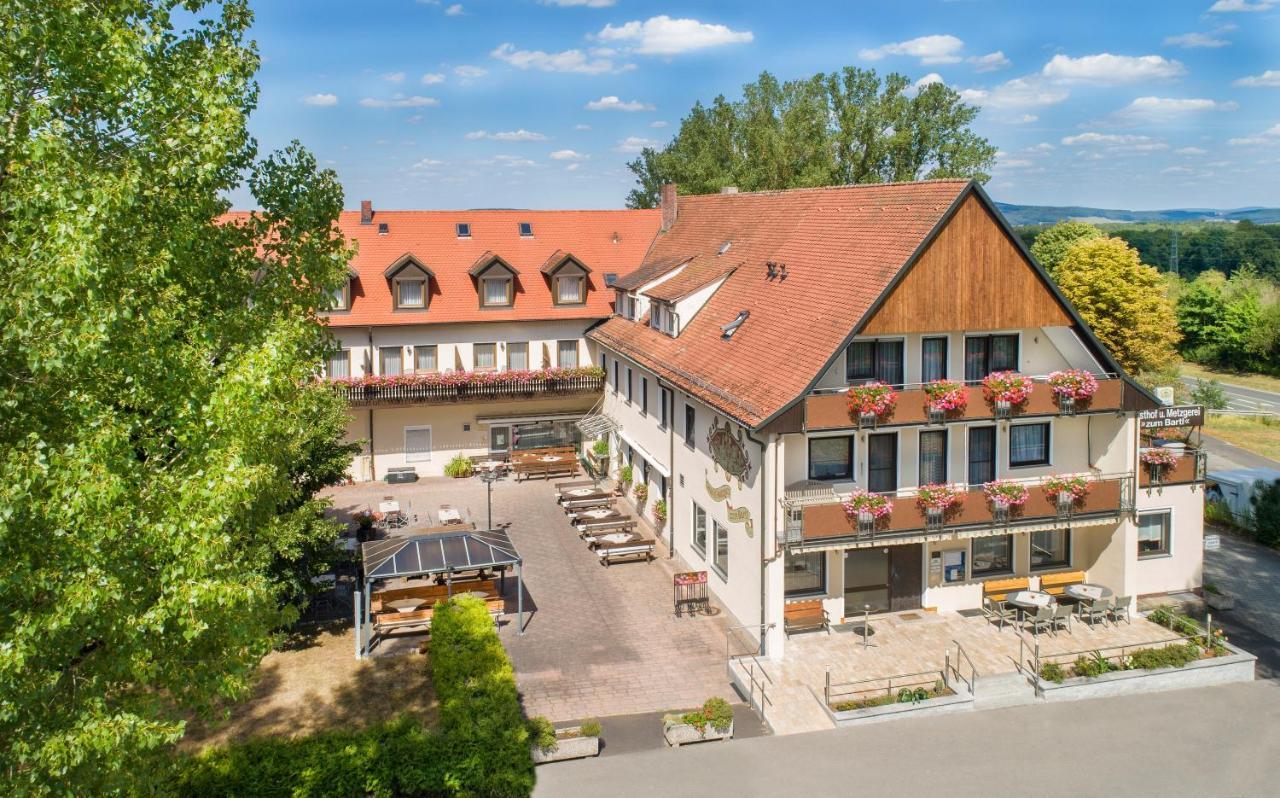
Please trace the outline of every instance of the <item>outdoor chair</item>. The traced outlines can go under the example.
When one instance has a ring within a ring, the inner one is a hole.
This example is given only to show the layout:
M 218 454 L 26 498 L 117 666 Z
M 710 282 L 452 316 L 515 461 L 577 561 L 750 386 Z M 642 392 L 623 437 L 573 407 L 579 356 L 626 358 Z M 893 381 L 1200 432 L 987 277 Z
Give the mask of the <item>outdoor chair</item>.
M 1126 624 L 1131 624 L 1131 620 L 1129 612 L 1129 608 L 1132 602 L 1131 597 L 1125 596 L 1115 598 L 1109 612 L 1111 619 L 1117 623 L 1122 616 Z
M 1079 606 L 1079 612 L 1081 619 L 1089 623 L 1091 629 L 1097 621 L 1102 621 L 1104 625 L 1112 609 L 1112 603 L 1108 600 L 1104 599 L 1100 599 L 1087 604 L 1082 602 Z
M 991 621 L 997 624 L 999 629 L 1003 629 L 1006 624 L 1016 626 L 1018 620 L 1016 608 L 1007 605 L 1004 601 L 987 598 L 984 602 L 984 612 Z
M 1070 632 L 1070 623 L 1073 613 L 1073 608 L 1068 605 L 1064 605 L 1060 604 L 1054 608 L 1053 621 L 1053 626 L 1055 630 L 1060 626 Z
M 1039 631 L 1042 626 L 1052 632 L 1055 625 L 1055 608 L 1051 605 L 1037 608 L 1034 614 L 1027 616 L 1027 623 L 1032 626 L 1033 635 L 1038 636 Z

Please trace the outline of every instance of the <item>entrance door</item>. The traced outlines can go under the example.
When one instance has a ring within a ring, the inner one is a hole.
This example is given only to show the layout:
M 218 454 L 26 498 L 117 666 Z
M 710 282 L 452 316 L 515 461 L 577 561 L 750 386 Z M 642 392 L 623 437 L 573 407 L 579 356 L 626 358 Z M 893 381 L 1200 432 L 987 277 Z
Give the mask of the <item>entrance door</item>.
M 873 612 L 887 611 L 890 607 L 889 594 L 889 548 L 884 548 L 845 550 L 844 575 L 845 617 L 853 617 L 859 615 L 869 608 Z
M 490 426 L 490 442 L 489 447 L 491 453 L 505 453 L 509 452 L 510 446 L 510 428 L 506 426 Z
M 895 611 L 918 609 L 922 606 L 922 593 L 923 585 L 922 570 L 923 544 L 913 544 L 893 546 L 889 548 L 889 582 L 890 610 Z

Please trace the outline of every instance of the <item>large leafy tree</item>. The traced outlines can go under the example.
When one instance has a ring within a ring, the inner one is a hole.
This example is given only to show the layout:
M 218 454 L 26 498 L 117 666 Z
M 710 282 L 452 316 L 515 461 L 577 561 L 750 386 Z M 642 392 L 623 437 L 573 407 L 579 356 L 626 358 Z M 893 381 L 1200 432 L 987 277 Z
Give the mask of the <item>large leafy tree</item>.
M 319 519 L 315 490 L 340 472 L 342 407 L 313 381 L 329 342 L 315 314 L 324 291 L 340 282 L 349 253 L 333 231 L 343 197 L 334 177 L 298 147 L 259 161 L 245 121 L 256 100 L 257 54 L 245 38 L 252 19 L 244 0 L 9 2 L 0 18 L 0 345 L 0 793 L 94 795 L 146 789 L 147 760 L 181 735 L 183 715 L 241 693 L 278 625 L 290 619 L 287 600 L 307 573 L 302 558 L 333 533 Z M 262 211 L 237 218 L 223 217 L 226 193 L 246 178 Z
M 913 92 L 910 80 L 897 72 L 881 78 L 875 71 L 848 67 L 840 71 L 782 83 L 767 72 L 743 88 L 742 99 L 732 102 L 720 95 L 708 106 L 696 103 L 672 140 L 663 150 L 646 149 L 628 165 L 639 185 L 627 196 L 628 207 L 656 207 L 662 183 L 675 182 L 685 194 L 711 193 L 732 185 L 748 191 L 966 176 L 985 181 L 995 161 L 996 148 L 969 128 L 980 110 L 963 102 L 955 91 L 937 82 Z
M 1050 275 L 1054 273 L 1069 248 L 1079 241 L 1103 236 L 1102 231 L 1093 225 L 1083 222 L 1069 220 L 1060 222 L 1037 234 L 1031 246 L 1031 253 Z
M 1173 303 L 1166 297 L 1160 274 L 1153 268 L 1141 263 L 1137 252 L 1120 239 L 1103 236 L 1082 239 L 1069 247 L 1055 269 L 1055 278 L 1064 295 L 1071 301 L 1092 329 L 1125 369 L 1134 372 L 1157 370 L 1172 362 L 1179 337 Z

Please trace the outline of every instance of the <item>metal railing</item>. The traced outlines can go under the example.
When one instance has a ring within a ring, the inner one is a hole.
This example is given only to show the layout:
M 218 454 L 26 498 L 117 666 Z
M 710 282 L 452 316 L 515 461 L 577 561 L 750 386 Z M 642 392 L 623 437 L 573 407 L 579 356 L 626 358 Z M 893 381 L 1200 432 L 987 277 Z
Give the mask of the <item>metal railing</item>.
M 850 387 L 854 387 L 877 381 L 873 379 L 864 379 L 841 386 L 812 389 L 808 395 L 815 396 L 838 394 L 848 391 Z M 922 390 L 930 383 L 924 382 L 892 384 L 896 391 L 915 390 Z M 1120 378 L 1118 374 L 1110 372 L 1091 372 L 1097 380 L 1112 380 Z M 982 385 L 982 380 L 966 380 L 956 379 L 951 381 L 967 387 L 977 387 Z M 1048 374 L 1042 375 L 1020 375 L 1030 377 L 1034 383 L 1048 383 Z
M 870 678 L 840 683 L 832 682 L 830 668 L 825 673 L 824 700 L 827 707 L 832 708 L 835 704 L 852 701 L 865 701 L 882 694 L 886 697 L 892 698 L 895 690 L 918 687 L 926 685 L 935 686 L 940 682 L 946 685 L 946 672 L 938 670 L 934 670 Z M 877 686 L 870 686 L 874 683 L 884 683 Z
M 975 666 L 959 642 L 953 639 L 956 649 L 956 656 L 953 662 L 950 650 L 944 653 L 944 680 L 949 688 L 952 678 L 965 684 L 971 696 L 976 696 L 976 681 L 978 674 Z M 967 665 L 968 671 L 967 678 L 962 667 Z
M 1042 668 L 1047 664 L 1059 665 L 1074 662 L 1081 657 L 1089 657 L 1121 662 L 1134 651 L 1165 647 L 1171 645 L 1193 643 L 1205 650 L 1213 649 L 1214 641 L 1211 613 L 1206 615 L 1206 623 L 1203 627 L 1191 618 L 1170 613 L 1174 620 L 1190 625 L 1195 631 L 1191 634 L 1184 634 L 1173 629 L 1172 623 L 1168 626 L 1177 636 L 1151 641 L 1145 641 L 1120 645 L 1046 654 L 1041 653 L 1039 640 L 1027 641 L 1020 630 L 1014 629 L 1019 638 L 1019 671 L 1027 675 L 1024 665 L 1028 668 L 1034 684 L 1042 680 Z
M 432 384 L 376 385 L 340 384 L 332 386 L 335 391 L 353 404 L 442 403 L 479 400 L 495 400 L 599 392 L 603 391 L 604 377 L 592 375 L 568 377 L 533 381 L 514 379 L 475 384 L 460 384 L 456 385 Z
M 726 667 L 731 671 L 736 665 L 745 677 L 748 703 L 757 710 L 763 722 L 767 723 L 767 708 L 772 706 L 772 702 L 767 693 L 768 686 L 772 685 L 772 680 L 759 657 L 763 645 L 764 635 L 769 629 L 774 628 L 775 624 L 734 626 L 726 631 Z M 755 629 L 759 635 L 759 640 L 755 641 L 755 650 L 737 653 L 732 653 L 731 648 L 735 640 L 735 633 L 740 633 L 747 629 Z

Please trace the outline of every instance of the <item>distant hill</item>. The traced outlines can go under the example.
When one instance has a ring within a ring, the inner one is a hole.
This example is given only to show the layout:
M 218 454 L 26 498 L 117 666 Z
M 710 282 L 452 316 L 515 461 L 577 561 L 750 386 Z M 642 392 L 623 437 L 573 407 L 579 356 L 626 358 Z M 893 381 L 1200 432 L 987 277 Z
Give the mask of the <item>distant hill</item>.
M 1051 206 L 1021 205 L 997 202 L 996 204 L 1014 226 L 1045 225 L 1068 219 L 1092 222 L 1200 222 L 1210 221 L 1233 222 L 1248 220 L 1259 224 L 1270 223 L 1280 223 L 1280 208 L 1250 207 L 1226 210 L 1216 209 L 1192 208 L 1144 211 L 1108 209 L 1074 206 Z

